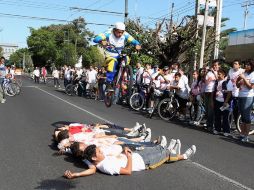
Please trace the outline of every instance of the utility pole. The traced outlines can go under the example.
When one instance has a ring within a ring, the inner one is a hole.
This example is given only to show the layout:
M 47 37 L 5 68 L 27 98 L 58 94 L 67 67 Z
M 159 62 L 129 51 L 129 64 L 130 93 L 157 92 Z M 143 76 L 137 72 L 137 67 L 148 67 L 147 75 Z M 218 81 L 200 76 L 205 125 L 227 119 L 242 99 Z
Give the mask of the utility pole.
M 216 30 L 215 42 L 214 55 L 214 59 L 218 59 L 219 55 L 219 44 L 220 40 L 221 26 L 222 12 L 222 8 L 223 0 L 217 0 L 217 6 L 216 21 L 216 26 L 215 30 Z
M 128 0 L 125 0 L 125 8 L 124 21 L 126 24 L 128 17 Z
M 201 46 L 200 59 L 199 68 L 203 68 L 204 54 L 205 45 L 206 37 L 206 28 L 207 22 L 208 12 L 209 4 L 209 0 L 206 0 L 205 9 L 204 19 L 203 28 L 202 41 Z
M 169 22 L 170 30 L 170 34 L 172 32 L 173 22 L 173 15 L 174 3 L 172 3 L 171 7 L 171 11 L 170 16 L 171 14 L 170 19 L 170 24 Z
M 244 30 L 246 30 L 247 26 L 247 20 L 249 13 L 249 6 L 250 6 L 254 5 L 254 2 L 247 1 L 243 3 L 242 6 L 243 7 L 245 7 L 244 16 Z
M 23 54 L 23 59 L 22 63 L 24 64 L 22 64 L 23 70 L 24 72 L 25 66 L 25 51 Z
M 193 63 L 193 70 L 196 70 L 197 68 L 197 53 L 196 48 L 195 46 L 195 51 Z M 198 20 L 199 7 L 199 0 L 196 0 L 195 14 L 196 20 Z M 197 41 L 198 37 L 198 32 L 199 28 L 198 21 L 197 22 L 196 27 L 196 31 L 195 38 Z

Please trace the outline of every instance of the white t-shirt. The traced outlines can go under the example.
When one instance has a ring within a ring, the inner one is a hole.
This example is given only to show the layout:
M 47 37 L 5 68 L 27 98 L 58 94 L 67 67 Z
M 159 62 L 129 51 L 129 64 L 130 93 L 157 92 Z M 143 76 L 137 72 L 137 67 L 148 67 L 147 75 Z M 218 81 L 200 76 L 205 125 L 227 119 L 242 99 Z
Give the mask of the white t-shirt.
M 215 83 L 217 76 L 217 72 L 215 71 L 211 72 L 213 71 L 209 71 L 206 76 L 205 78 L 206 82 L 205 92 L 212 92 L 214 91 Z M 209 77 L 211 79 L 212 80 L 208 82 Z
M 250 89 L 245 85 L 243 81 L 242 81 L 240 86 L 239 97 L 253 97 L 254 95 L 254 91 L 253 87 L 252 89 Z M 252 73 L 248 74 L 245 71 L 244 75 L 247 80 L 252 84 L 254 84 L 254 70 Z
M 37 69 L 36 68 L 33 72 L 33 74 L 37 77 L 41 76 L 40 75 L 40 71 Z
M 219 81 L 218 82 L 218 83 L 216 91 L 216 100 L 220 102 L 224 102 L 224 98 L 223 93 L 222 85 L 225 80 L 221 80 Z
M 54 70 L 52 73 L 53 77 L 55 78 L 59 78 L 59 71 L 58 70 Z
M 153 70 L 151 69 L 147 70 L 149 71 L 144 71 L 142 75 L 143 79 L 143 84 L 150 84 L 151 78 L 152 80 L 151 76 L 153 72 Z
M 143 81 L 141 81 L 141 76 L 143 73 L 144 69 L 145 68 L 141 67 L 137 70 L 136 76 L 136 80 L 137 84 L 139 84 Z
M 177 86 L 181 89 L 176 90 L 176 94 L 180 97 L 184 99 L 188 99 L 188 95 L 189 95 L 187 87 L 186 89 L 186 84 L 183 82 L 185 81 L 180 79 L 179 82 L 173 81 L 173 86 Z
M 232 68 L 231 68 L 228 73 L 228 76 L 230 80 L 231 81 L 233 86 L 232 95 L 234 97 L 238 97 L 239 93 L 239 88 L 237 88 L 236 81 L 239 75 L 243 73 L 244 73 L 244 69 L 240 68 L 236 71 Z
M 119 174 L 120 174 L 120 170 L 121 168 L 125 168 L 127 164 L 127 158 L 125 154 L 121 154 L 118 156 L 105 156 L 105 159 L 96 165 L 97 169 L 99 169 L 101 172 L 112 175 Z M 141 156 L 137 153 L 132 153 L 132 171 L 140 171 L 145 170 L 145 164 Z
M 88 77 L 87 82 L 90 83 L 96 83 L 96 78 L 97 74 L 96 70 L 89 70 L 87 73 L 87 79 Z
M 164 90 L 168 88 L 166 87 L 169 87 L 171 82 L 173 81 L 172 75 L 170 74 L 168 74 L 164 76 L 164 78 L 162 76 L 160 76 L 159 75 L 158 80 L 160 83 L 160 89 Z M 169 83 L 165 83 L 167 82 L 163 79 L 165 78 L 167 81 L 168 79 Z

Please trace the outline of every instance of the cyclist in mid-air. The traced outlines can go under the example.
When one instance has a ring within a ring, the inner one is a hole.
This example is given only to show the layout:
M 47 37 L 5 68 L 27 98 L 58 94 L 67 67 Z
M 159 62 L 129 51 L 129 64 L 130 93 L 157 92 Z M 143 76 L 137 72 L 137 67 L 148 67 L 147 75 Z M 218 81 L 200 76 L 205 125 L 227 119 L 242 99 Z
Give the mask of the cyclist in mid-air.
M 125 24 L 121 22 L 116 22 L 113 29 L 109 29 L 109 30 L 96 36 L 93 41 L 94 43 L 98 43 L 102 44 L 105 48 L 106 58 L 105 63 L 107 71 L 106 76 L 107 83 L 112 83 L 116 74 L 118 70 L 118 62 L 119 54 L 124 48 L 126 42 L 130 43 L 131 45 L 135 46 L 136 50 L 140 50 L 141 48 L 140 43 L 136 40 L 128 33 L 125 30 Z M 109 46 L 112 45 L 116 47 Z M 128 63 L 128 62 L 129 61 L 125 62 Z

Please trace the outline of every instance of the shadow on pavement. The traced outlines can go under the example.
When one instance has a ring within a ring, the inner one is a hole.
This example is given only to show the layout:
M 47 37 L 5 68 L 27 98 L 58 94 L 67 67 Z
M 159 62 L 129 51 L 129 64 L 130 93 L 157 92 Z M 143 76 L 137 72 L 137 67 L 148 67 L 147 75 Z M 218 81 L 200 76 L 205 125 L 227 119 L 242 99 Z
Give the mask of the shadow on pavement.
M 76 123 L 78 122 L 70 121 L 58 121 L 51 124 L 54 128 L 64 127 L 62 126 L 67 125 L 68 125 L 72 123 Z
M 238 139 L 236 139 L 232 137 L 223 137 L 223 136 L 219 139 L 221 139 L 228 142 L 236 144 L 242 146 L 250 148 L 254 148 L 254 141 L 252 140 L 249 141 L 251 142 L 242 142 Z
M 33 188 L 35 189 L 52 190 L 63 190 L 76 189 L 76 187 L 77 181 L 69 180 L 67 180 L 63 178 L 60 178 L 56 179 L 50 179 L 42 180 L 37 187 Z

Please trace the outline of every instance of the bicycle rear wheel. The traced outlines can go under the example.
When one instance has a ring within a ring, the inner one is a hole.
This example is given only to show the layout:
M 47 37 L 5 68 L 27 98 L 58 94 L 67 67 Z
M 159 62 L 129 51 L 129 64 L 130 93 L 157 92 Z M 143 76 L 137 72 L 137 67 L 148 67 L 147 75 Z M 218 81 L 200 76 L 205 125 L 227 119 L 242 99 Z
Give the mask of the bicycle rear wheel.
M 251 124 L 249 134 L 250 135 L 254 134 L 254 110 L 252 110 L 251 113 Z M 237 125 L 236 126 L 239 133 L 241 133 L 241 128 L 240 127 L 242 123 L 241 119 L 241 115 L 239 115 L 239 117 L 237 119 Z
M 176 114 L 177 113 L 178 103 L 176 99 L 166 98 L 162 100 L 161 100 L 159 104 L 158 105 L 158 113 L 160 117 L 164 120 L 168 121 L 173 118 Z

